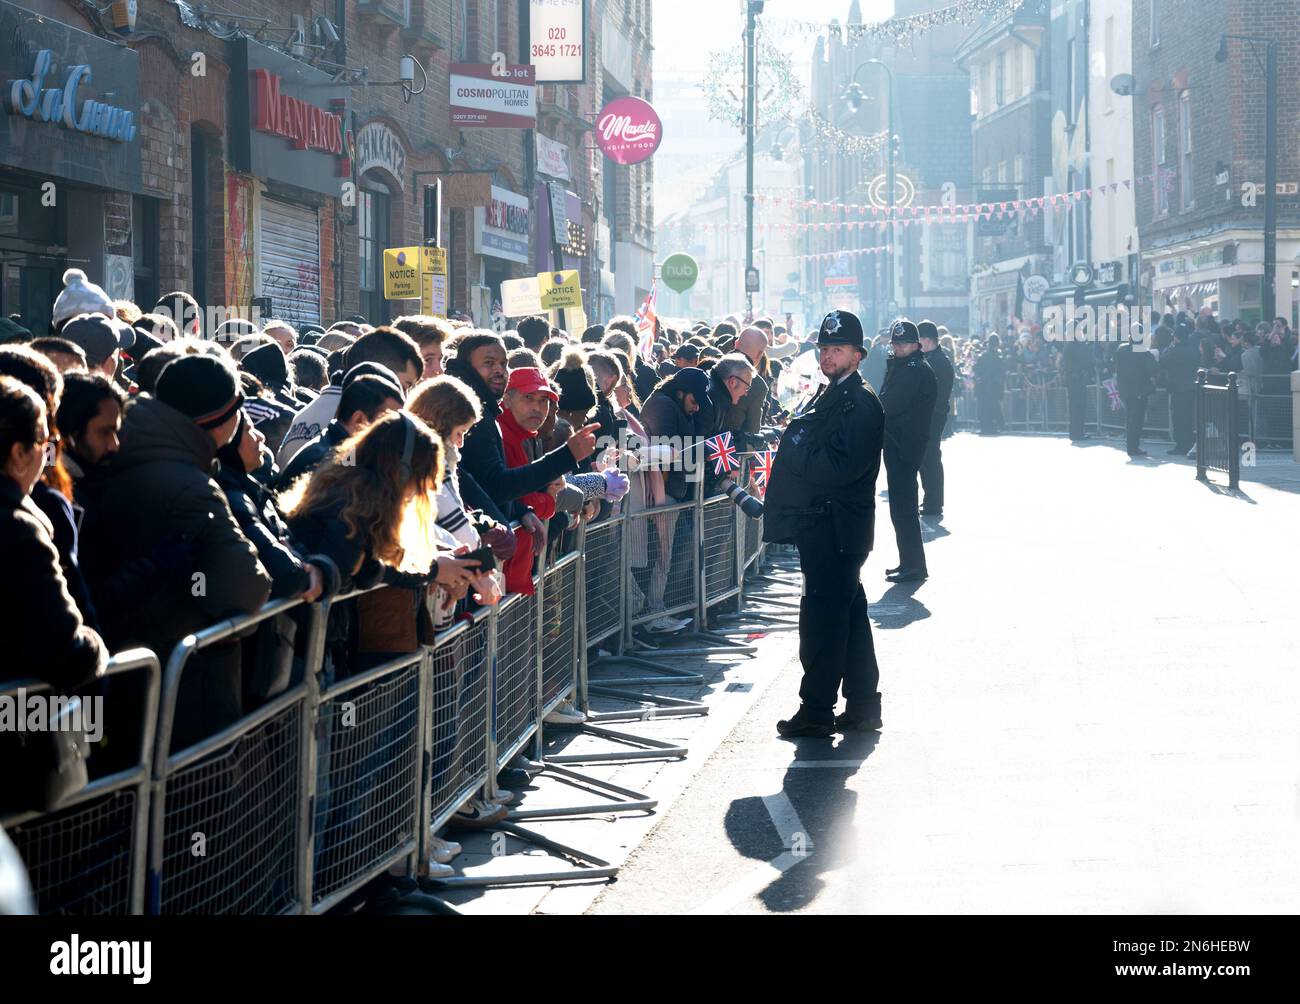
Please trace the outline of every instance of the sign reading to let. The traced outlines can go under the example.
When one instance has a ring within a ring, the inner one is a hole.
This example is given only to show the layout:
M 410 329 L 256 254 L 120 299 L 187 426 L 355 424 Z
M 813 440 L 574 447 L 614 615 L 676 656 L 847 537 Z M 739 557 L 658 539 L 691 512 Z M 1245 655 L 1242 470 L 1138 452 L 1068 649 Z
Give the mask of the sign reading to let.
M 582 299 L 579 274 L 577 270 L 564 270 L 555 272 L 542 273 L 538 275 L 540 301 L 542 309 L 555 309 L 582 306 Z

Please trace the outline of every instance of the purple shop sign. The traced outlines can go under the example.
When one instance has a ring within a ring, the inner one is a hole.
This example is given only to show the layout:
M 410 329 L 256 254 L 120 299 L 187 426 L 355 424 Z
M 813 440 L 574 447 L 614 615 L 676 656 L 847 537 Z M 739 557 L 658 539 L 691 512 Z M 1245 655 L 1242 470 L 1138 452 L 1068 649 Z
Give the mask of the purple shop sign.
M 597 143 L 606 157 L 621 165 L 629 165 L 642 162 L 654 154 L 662 139 L 662 122 L 652 106 L 640 98 L 625 96 L 616 99 L 605 105 L 598 116 L 596 126 Z

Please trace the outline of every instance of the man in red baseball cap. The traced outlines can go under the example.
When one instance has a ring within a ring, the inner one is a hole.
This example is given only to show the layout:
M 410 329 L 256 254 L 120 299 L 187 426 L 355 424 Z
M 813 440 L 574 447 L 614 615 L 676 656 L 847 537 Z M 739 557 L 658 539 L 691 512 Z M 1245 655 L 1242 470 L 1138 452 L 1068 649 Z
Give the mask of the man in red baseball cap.
M 503 409 L 496 421 L 501 434 L 506 468 L 525 466 L 537 458 L 536 438 L 549 413 L 558 403 L 559 395 L 541 371 L 535 368 L 525 367 L 510 371 L 502 402 Z M 533 558 L 544 545 L 544 534 L 522 529 L 516 533 L 519 541 L 514 557 L 504 567 L 508 592 L 533 593 L 531 574 Z M 555 495 L 564 482 L 562 478 L 550 483 L 545 490 L 525 494 L 517 500 L 518 504 L 533 512 L 544 524 L 555 515 Z

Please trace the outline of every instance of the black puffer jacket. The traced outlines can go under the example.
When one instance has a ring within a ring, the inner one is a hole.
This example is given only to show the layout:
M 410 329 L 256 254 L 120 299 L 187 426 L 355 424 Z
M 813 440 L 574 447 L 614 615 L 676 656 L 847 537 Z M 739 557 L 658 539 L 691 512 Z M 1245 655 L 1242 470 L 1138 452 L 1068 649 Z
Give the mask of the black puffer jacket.
M 185 637 L 228 618 L 255 613 L 267 600 L 272 582 L 252 545 L 241 532 L 222 491 L 212 478 L 215 447 L 209 435 L 182 413 L 145 393 L 128 406 L 121 432 L 121 450 L 114 461 L 110 480 L 100 504 L 87 516 L 81 540 L 81 559 L 106 635 L 115 650 L 140 644 L 155 651 L 164 665 L 173 648 Z M 174 749 L 234 722 L 241 713 L 241 671 L 238 645 L 233 642 L 217 645 L 191 658 L 181 679 Z
M 880 467 L 885 422 L 884 407 L 855 370 L 842 380 L 820 391 L 803 413 L 792 419 L 781 439 L 765 499 L 764 540 L 771 542 L 793 542 L 799 533 L 814 528 L 833 531 L 838 552 L 859 556 L 869 553 L 874 541 L 875 486 Z

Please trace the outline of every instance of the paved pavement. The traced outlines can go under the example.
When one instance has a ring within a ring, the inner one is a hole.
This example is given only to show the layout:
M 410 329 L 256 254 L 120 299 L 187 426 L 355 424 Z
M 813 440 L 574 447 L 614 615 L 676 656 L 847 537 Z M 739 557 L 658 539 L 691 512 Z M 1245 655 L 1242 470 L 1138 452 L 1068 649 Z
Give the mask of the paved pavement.
M 1300 905 L 1300 675 L 1285 632 L 1295 621 L 1295 575 L 1300 563 L 1300 498 L 1267 484 L 1249 483 L 1237 494 L 1199 483 L 1184 462 L 1130 461 L 1112 442 L 1073 446 L 1060 438 L 960 436 L 948 443 L 948 518 L 927 537 L 931 580 L 916 587 L 888 587 L 882 573 L 895 557 L 887 520 L 865 574 L 883 677 L 885 729 L 878 735 L 788 742 L 776 738 L 772 724 L 797 706 L 798 662 L 773 667 L 778 674 L 592 906 L 595 913 L 1295 912 Z

